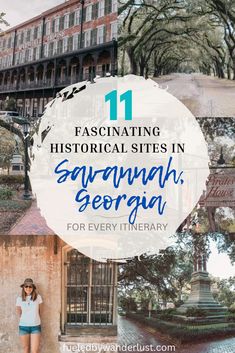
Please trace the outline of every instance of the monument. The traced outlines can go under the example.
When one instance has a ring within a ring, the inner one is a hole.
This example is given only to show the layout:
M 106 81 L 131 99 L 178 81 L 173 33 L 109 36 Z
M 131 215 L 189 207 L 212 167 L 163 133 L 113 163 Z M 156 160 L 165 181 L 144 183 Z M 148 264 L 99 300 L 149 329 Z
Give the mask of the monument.
M 15 149 L 12 156 L 10 172 L 11 175 L 23 175 L 24 173 L 24 164 L 22 158 L 22 156 L 19 151 L 19 147 L 17 142 L 16 140 L 16 144 Z
M 191 291 L 189 297 L 184 304 L 180 306 L 177 310 L 179 314 L 185 314 L 188 308 L 194 308 L 201 309 L 205 310 L 208 316 L 217 316 L 224 317 L 227 310 L 227 308 L 219 304 L 214 298 L 211 291 L 211 280 L 207 271 L 207 258 L 205 248 L 202 244 L 198 248 L 195 247 L 194 258 L 194 271 L 190 282 L 191 284 Z

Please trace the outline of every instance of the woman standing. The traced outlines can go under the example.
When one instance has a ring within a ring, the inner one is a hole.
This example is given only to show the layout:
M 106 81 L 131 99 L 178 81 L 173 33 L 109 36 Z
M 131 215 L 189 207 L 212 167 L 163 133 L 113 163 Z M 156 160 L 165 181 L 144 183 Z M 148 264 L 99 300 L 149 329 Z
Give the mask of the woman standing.
M 24 353 L 39 353 L 39 348 L 41 331 L 40 308 L 42 303 L 42 299 L 40 295 L 36 291 L 36 287 L 31 278 L 27 278 L 21 286 L 22 290 L 22 294 L 17 298 L 16 305 L 16 310 L 20 317 L 19 328 L 19 332 L 20 338 Z

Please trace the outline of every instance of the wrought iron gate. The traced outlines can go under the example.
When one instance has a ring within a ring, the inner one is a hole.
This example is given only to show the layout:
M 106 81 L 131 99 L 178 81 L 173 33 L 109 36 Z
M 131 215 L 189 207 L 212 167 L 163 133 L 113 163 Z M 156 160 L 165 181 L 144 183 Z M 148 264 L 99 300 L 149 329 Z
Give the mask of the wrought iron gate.
M 66 275 L 66 294 L 66 325 L 72 326 L 81 325 L 112 325 L 114 320 L 115 301 L 116 291 L 116 265 L 113 263 L 99 263 L 83 255 L 73 248 L 67 254 L 67 260 L 64 264 L 67 266 Z

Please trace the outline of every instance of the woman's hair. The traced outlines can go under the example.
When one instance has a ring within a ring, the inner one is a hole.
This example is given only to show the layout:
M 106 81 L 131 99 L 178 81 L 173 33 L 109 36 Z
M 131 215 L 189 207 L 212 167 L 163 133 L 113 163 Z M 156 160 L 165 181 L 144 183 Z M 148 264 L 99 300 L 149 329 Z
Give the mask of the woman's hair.
M 31 293 L 31 300 L 35 301 L 36 300 L 38 295 L 35 288 L 33 286 L 33 291 Z M 21 294 L 22 298 L 22 301 L 26 301 L 26 297 L 27 295 L 24 289 L 24 287 L 22 287 L 22 296 Z

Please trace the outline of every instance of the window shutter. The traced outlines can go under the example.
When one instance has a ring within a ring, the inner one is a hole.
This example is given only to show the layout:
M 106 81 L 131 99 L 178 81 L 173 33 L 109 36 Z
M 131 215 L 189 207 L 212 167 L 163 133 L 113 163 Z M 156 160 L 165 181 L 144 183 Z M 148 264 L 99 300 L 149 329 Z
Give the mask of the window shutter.
M 97 19 L 98 15 L 98 3 L 96 3 L 92 5 L 92 20 Z
M 59 29 L 60 31 L 64 29 L 64 26 L 65 16 L 62 16 L 59 21 Z
M 107 42 L 106 41 L 106 26 L 104 26 L 103 31 L 103 43 Z
M 96 28 L 92 30 L 91 35 L 91 45 L 93 46 L 97 44 L 97 28 Z
M 112 8 L 112 0 L 105 0 L 105 15 L 109 14 L 110 12 L 111 14 Z
M 77 45 L 75 49 L 79 49 L 80 47 L 80 40 L 81 36 L 80 38 L 80 33 L 76 36 L 78 37 L 75 37 L 76 42 L 77 40 Z
M 82 48 L 84 48 L 85 38 L 85 34 L 83 31 L 82 36 Z
M 70 13 L 69 18 L 69 27 L 73 27 L 74 25 L 75 20 L 74 22 L 75 19 L 75 13 L 73 12 L 74 13 Z
M 87 21 L 86 20 L 86 7 L 84 7 L 83 12 L 83 22 Z M 82 12 L 81 11 L 81 13 L 82 13 Z

